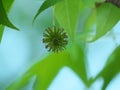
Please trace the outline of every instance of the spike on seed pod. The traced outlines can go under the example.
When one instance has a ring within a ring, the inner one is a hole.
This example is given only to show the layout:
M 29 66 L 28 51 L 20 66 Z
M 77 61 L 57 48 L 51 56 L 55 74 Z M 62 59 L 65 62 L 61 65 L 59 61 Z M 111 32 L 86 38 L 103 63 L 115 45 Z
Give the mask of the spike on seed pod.
M 66 46 L 68 43 L 68 38 L 67 34 L 64 30 L 64 29 L 56 27 L 55 25 L 52 29 L 48 27 L 43 34 L 43 43 L 44 43 L 47 45 L 44 47 L 48 49 L 48 51 L 51 51 L 55 53 L 60 51 L 64 50 Z

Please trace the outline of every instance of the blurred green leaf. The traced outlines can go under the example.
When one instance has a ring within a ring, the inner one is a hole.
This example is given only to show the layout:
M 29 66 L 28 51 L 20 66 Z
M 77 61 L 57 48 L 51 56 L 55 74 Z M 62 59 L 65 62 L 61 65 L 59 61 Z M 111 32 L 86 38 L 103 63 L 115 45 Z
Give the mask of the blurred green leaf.
M 104 69 L 99 73 L 95 79 L 95 80 L 100 77 L 103 77 L 104 79 L 104 84 L 102 88 L 102 90 L 105 90 L 108 85 L 118 72 L 120 72 L 120 46 L 118 47 L 117 47 L 113 53 L 112 53 L 108 59 L 108 60 L 107 64 L 106 64 Z
M 55 5 L 55 16 L 60 24 L 68 33 L 71 39 L 74 39 L 76 27 L 78 22 L 79 14 L 80 16 L 81 4 L 81 0 L 73 0 L 75 1 L 71 0 L 64 0 L 64 1 L 59 3 Z
M 46 90 L 59 71 L 62 67 L 66 66 L 70 67 L 73 71 L 75 71 L 76 75 L 77 73 L 79 77 L 86 83 L 87 83 L 87 78 L 85 66 L 84 54 L 82 50 L 78 44 L 77 46 L 74 46 L 73 50 L 74 49 L 72 53 L 67 51 L 56 54 L 52 54 L 47 57 L 43 60 L 37 63 L 30 68 L 19 80 L 11 84 L 7 89 L 8 90 L 18 90 L 22 88 L 27 84 L 28 84 L 30 80 L 32 77 L 32 76 L 36 75 L 36 79 L 34 84 L 33 87 L 34 90 Z M 71 54 L 75 53 L 74 54 L 74 55 Z
M 10 9 L 14 0 L 2 0 L 3 2 L 4 7 L 7 12 L 9 12 Z M 4 25 L 0 25 L 0 41 L 1 43 L 3 33 L 4 31 Z
M 10 9 L 14 1 L 15 0 L 1 0 L 3 1 L 3 5 L 4 7 L 6 12 L 9 12 Z
M 91 41 L 93 38 L 95 33 L 96 27 L 96 10 L 94 9 L 88 9 L 84 10 L 85 14 L 84 12 L 80 17 L 80 21 L 78 25 L 80 25 L 77 27 L 81 29 L 77 32 L 76 33 L 76 34 L 78 41 L 86 41 L 84 42 L 89 41 Z
M 90 7 L 94 8 L 96 3 L 104 2 L 106 0 L 88 0 L 90 1 L 86 0 L 81 0 L 85 6 L 86 7 L 92 8 Z
M 0 0 L 0 24 L 5 25 L 16 30 L 18 30 L 18 28 L 17 28 L 10 22 L 8 18 L 5 10 L 3 4 L 2 0 Z
M 64 52 L 63 53 L 55 54 L 50 55 L 43 60 L 37 63 L 29 69 L 21 79 L 16 84 L 16 82 L 11 85 L 8 89 L 9 90 L 18 90 L 23 87 L 26 85 L 24 84 L 27 84 L 32 76 L 35 75 L 36 75 L 36 80 L 34 86 L 34 90 L 46 90 L 56 75 L 61 68 L 66 65 L 69 64 L 69 54 Z
M 47 63 L 41 63 L 44 67 L 45 68 L 41 67 L 40 68 L 41 72 L 38 72 L 37 77 L 38 78 L 36 83 L 34 85 L 34 90 L 46 90 L 50 84 L 57 74 L 61 68 L 71 63 L 68 61 L 70 60 L 69 55 L 68 53 L 61 53 L 57 54 L 53 54 L 52 56 L 48 57 L 48 59 L 44 61 Z M 41 80 L 41 85 L 40 83 Z
M 96 12 L 94 8 L 93 10 L 91 10 L 90 14 L 87 19 L 85 25 L 85 33 L 89 33 L 94 30 L 90 29 L 94 26 L 95 26 L 96 20 Z
M 94 39 L 93 40 L 93 41 L 96 40 L 104 35 L 114 27 L 112 26 L 116 26 L 114 25 L 119 21 L 120 17 L 119 14 L 120 16 L 120 9 L 116 7 L 117 6 L 110 4 L 112 3 L 104 3 L 98 7 L 97 7 L 96 11 L 97 9 L 97 26 L 96 35 Z
M 34 22 L 38 15 L 46 9 L 52 6 L 61 1 L 63 0 L 45 0 L 43 4 L 42 4 L 37 12 L 37 13 L 34 18 L 33 22 Z
M 85 7 L 94 7 L 96 2 L 101 0 L 88 0 L 90 1 L 86 0 L 81 0 L 84 4 L 85 5 L 87 6 Z
M 69 49 L 70 51 L 69 50 L 70 54 L 71 58 L 70 56 L 72 62 L 73 63 L 68 66 L 82 79 L 82 80 L 86 85 L 87 86 L 89 87 L 90 83 L 91 84 L 87 78 L 86 62 L 86 56 L 84 52 L 84 48 L 81 48 L 79 44 L 73 44 L 72 42 L 72 46 L 69 47 L 72 49 Z
M 2 37 L 4 29 L 4 26 L 2 25 L 0 25 L 0 43 L 2 41 Z

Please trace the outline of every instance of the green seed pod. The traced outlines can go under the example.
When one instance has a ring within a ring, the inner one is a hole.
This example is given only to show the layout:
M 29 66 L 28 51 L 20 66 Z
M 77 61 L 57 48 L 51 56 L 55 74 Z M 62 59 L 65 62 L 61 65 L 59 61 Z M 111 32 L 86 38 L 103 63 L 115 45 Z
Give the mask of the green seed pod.
M 47 28 L 43 34 L 43 43 L 47 44 L 46 45 L 45 48 L 48 48 L 48 51 L 52 51 L 52 52 L 56 53 L 65 49 L 65 48 L 68 43 L 68 37 L 66 32 L 64 32 L 64 29 L 58 28 L 55 26 L 54 25 L 53 29 L 49 28 Z

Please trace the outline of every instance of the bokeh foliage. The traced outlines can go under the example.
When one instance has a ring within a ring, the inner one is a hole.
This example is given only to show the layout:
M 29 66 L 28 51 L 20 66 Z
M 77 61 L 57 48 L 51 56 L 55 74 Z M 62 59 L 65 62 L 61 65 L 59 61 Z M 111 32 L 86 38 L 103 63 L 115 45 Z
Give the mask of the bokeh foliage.
M 67 46 L 65 51 L 57 53 L 58 54 L 52 53 L 51 53 L 46 57 L 42 60 L 40 60 L 35 64 L 31 66 L 25 74 L 24 74 L 17 80 L 7 87 L 7 90 L 18 90 L 24 87 L 29 83 L 31 78 L 34 76 L 36 77 L 35 84 L 34 82 L 33 89 L 36 90 L 46 90 L 59 71 L 59 70 L 65 66 L 67 66 L 71 68 L 83 81 L 86 85 L 88 87 L 90 87 L 93 82 L 100 77 L 103 77 L 104 81 L 104 86 L 103 84 L 102 90 L 104 90 L 117 73 L 120 71 L 120 63 L 119 59 L 120 51 L 120 47 L 118 46 L 114 51 L 108 58 L 108 62 L 106 64 L 104 68 L 96 77 L 89 80 L 88 79 L 87 75 L 86 60 L 86 55 L 85 51 L 86 47 L 86 43 L 95 41 L 107 34 L 116 24 L 119 21 L 120 17 L 119 18 L 120 12 L 120 8 L 119 8 L 114 5 L 113 4 L 104 2 L 104 0 L 53 0 L 45 0 L 38 10 L 34 17 L 33 23 L 35 22 L 38 16 L 39 15 L 49 7 L 53 7 L 53 10 L 55 18 L 61 27 L 65 27 L 64 28 L 70 37 L 68 46 Z M 0 37 L 2 37 L 3 29 L 4 31 L 4 26 L 7 26 L 14 29 L 17 29 L 10 21 L 6 12 L 8 12 L 14 0 L 0 0 L 0 33 Z M 84 19 L 85 24 L 84 25 L 86 26 L 82 31 L 80 27 L 79 30 L 83 32 L 82 33 L 78 34 L 76 30 L 79 20 L 79 19 L 87 9 L 90 9 L 90 14 L 86 18 L 88 19 Z M 88 41 L 88 39 L 93 31 L 92 29 L 93 25 L 97 25 L 96 26 L 95 34 L 92 35 L 92 39 Z M 81 37 L 82 34 L 82 39 Z

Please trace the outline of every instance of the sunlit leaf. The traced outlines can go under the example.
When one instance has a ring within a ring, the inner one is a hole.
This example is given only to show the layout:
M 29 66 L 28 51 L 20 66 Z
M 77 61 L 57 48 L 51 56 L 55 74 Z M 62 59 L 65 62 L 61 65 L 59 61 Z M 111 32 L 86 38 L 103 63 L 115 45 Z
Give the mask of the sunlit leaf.
M 55 6 L 55 16 L 62 27 L 67 31 L 71 38 L 72 39 L 74 39 L 74 35 L 75 33 L 76 27 L 80 13 L 81 7 L 81 0 L 73 0 L 75 1 L 71 0 L 64 0 L 64 1 L 59 3 L 56 5 Z
M 34 89 L 37 90 L 43 90 L 47 89 L 51 82 L 57 74 L 58 72 L 62 67 L 68 65 L 66 64 L 71 64 L 69 62 L 70 58 L 69 60 L 69 54 L 67 53 L 61 53 L 59 54 L 55 55 L 57 54 L 55 54 L 47 58 L 44 62 L 45 63 L 41 63 L 42 66 L 40 68 L 38 67 L 40 69 L 37 69 L 41 71 L 39 72 L 38 72 L 37 76 L 39 79 L 37 80 L 40 80 L 40 81 L 38 81 L 39 82 L 34 84 Z M 40 85 L 40 82 L 41 81 L 42 82 Z
M 85 0 L 80 0 L 85 4 L 83 5 L 87 5 L 87 8 L 89 6 L 93 6 L 95 4 L 95 0 L 89 0 L 91 1 Z
M 47 90 L 48 87 L 59 71 L 62 67 L 67 66 L 71 68 L 74 72 L 80 76 L 80 77 L 84 82 L 85 83 L 87 84 L 87 78 L 85 66 L 85 59 L 84 54 L 82 50 L 79 45 L 78 46 L 74 46 L 74 50 L 72 50 L 72 53 L 68 52 L 67 51 L 56 54 L 52 54 L 47 57 L 43 60 L 37 63 L 30 68 L 19 80 L 11 84 L 7 89 L 8 90 L 18 90 L 22 88 L 27 84 L 28 84 L 30 80 L 33 77 L 31 76 L 36 76 L 36 79 L 34 84 L 33 87 L 34 90 Z
M 85 32 L 88 33 L 92 31 L 91 28 L 92 27 L 95 25 L 96 17 L 96 13 L 94 9 L 92 10 L 91 10 L 90 14 L 87 19 L 85 25 Z
M 92 40 L 95 34 L 96 26 L 96 13 L 95 9 L 87 9 L 83 11 L 85 12 L 80 16 L 79 25 L 78 23 L 78 28 L 81 28 L 79 29 L 81 30 L 77 29 L 80 30 L 75 34 L 77 35 L 77 39 L 80 41 L 86 41 L 84 42 L 91 41 Z
M 46 9 L 52 6 L 61 1 L 63 0 L 45 0 L 43 4 L 42 4 L 37 12 L 37 14 L 35 16 L 33 22 L 37 17 L 38 15 Z
M 85 7 L 95 7 L 95 3 L 102 2 L 105 0 L 88 0 L 90 1 L 86 0 L 81 0 L 84 4 L 85 5 L 87 6 Z
M 112 26 L 116 26 L 114 25 L 119 21 L 120 17 L 119 14 L 120 16 L 120 9 L 110 3 L 104 3 L 98 7 L 97 8 L 97 26 L 96 35 L 93 41 L 103 36 L 114 27 Z
M 106 90 L 106 88 L 108 85 L 118 72 L 120 72 L 120 46 L 118 47 L 117 47 L 113 53 L 112 53 L 108 59 L 108 62 L 105 67 L 100 73 L 99 75 L 98 73 L 98 77 L 97 75 L 96 79 L 100 77 L 103 77 L 104 81 L 104 86 L 103 84 L 102 90 Z
M 18 28 L 17 28 L 10 22 L 8 18 L 5 10 L 3 4 L 2 0 L 0 0 L 0 24 L 7 26 L 16 30 L 18 30 Z
M 24 83 L 28 83 L 29 79 L 34 75 L 36 75 L 36 80 L 33 88 L 35 89 L 33 90 L 46 90 L 50 84 L 51 82 L 54 78 L 60 69 L 64 66 L 68 64 L 69 64 L 69 54 L 64 52 L 65 53 L 54 54 L 50 55 L 44 59 L 44 60 L 37 63 L 28 70 L 24 76 L 23 74 L 23 76 L 17 83 L 13 83 L 13 85 L 12 85 L 7 89 L 10 90 L 17 90 L 21 88 L 26 84 Z
M 86 59 L 84 51 L 83 53 L 84 50 L 80 47 L 81 46 L 77 44 L 73 44 L 73 45 L 69 47 L 72 48 L 68 50 L 70 50 L 70 56 L 72 57 L 70 57 L 72 61 L 72 65 L 71 63 L 69 67 L 81 78 L 86 85 L 86 86 L 90 87 L 88 86 L 92 83 L 89 82 L 89 80 L 87 80 L 87 76 L 86 72 L 87 74 L 86 65 Z

